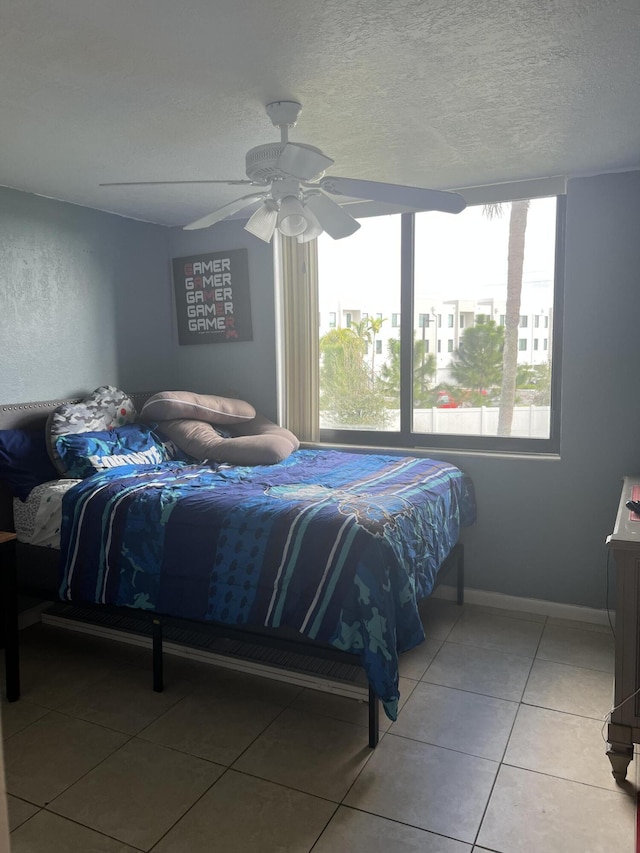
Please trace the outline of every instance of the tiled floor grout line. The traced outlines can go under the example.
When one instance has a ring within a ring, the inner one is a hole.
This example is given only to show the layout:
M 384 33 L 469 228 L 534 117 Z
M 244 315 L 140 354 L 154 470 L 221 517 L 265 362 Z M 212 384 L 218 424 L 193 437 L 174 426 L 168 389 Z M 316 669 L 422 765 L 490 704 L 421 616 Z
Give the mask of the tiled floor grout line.
M 180 823 L 211 790 L 224 778 L 231 769 L 230 767 L 226 767 L 221 774 L 201 795 L 197 797 L 185 811 L 183 814 L 176 818 L 174 822 L 151 847 L 142 852 L 145 853 L 152 853 L 169 833 Z
M 498 767 L 478 825 L 472 846 L 472 850 L 477 845 L 480 834 L 497 782 L 504 760 L 520 708 L 523 702 L 521 698 L 510 729 L 509 736 L 507 737 L 501 760 L 498 764 Z M 549 619 L 545 617 L 536 648 L 536 653 L 533 658 L 529 670 L 522 692 L 522 697 L 524 695 L 542 638 L 545 629 Z

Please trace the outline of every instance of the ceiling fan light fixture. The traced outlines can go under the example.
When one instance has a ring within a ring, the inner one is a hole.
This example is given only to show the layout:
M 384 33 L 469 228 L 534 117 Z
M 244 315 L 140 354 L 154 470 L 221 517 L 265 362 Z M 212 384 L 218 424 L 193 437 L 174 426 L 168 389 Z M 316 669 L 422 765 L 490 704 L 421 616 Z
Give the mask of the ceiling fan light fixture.
M 304 233 L 308 224 L 305 215 L 305 210 L 299 199 L 294 196 L 289 195 L 284 197 L 280 204 L 280 210 L 277 220 L 277 226 L 279 230 L 284 236 L 295 237 Z
M 243 228 L 265 242 L 270 243 L 277 225 L 278 215 L 278 210 L 277 203 L 268 198 L 252 215 Z
M 307 221 L 307 227 L 304 232 L 296 237 L 296 240 L 300 243 L 307 243 L 321 235 L 323 233 L 323 229 L 316 217 L 309 208 L 305 204 L 304 209 L 305 213 L 304 214 Z

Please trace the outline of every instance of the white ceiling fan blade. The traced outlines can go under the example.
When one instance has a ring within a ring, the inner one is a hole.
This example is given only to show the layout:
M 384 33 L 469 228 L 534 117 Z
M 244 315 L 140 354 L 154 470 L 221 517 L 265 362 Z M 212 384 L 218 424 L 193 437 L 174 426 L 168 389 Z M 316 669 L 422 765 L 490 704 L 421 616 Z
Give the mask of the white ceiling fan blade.
M 467 206 L 462 196 L 456 193 L 385 183 L 364 180 L 326 176 L 319 182 L 319 186 L 325 191 L 336 195 L 408 206 L 420 210 L 435 210 L 453 213 L 459 213 Z
M 180 184 L 214 184 L 237 185 L 250 185 L 254 182 L 245 179 L 231 180 L 195 180 L 155 181 L 131 182 L 120 182 L 100 183 L 99 187 L 137 186 L 158 186 Z
M 306 195 L 305 204 L 315 216 L 323 229 L 330 236 L 334 239 L 340 239 L 351 235 L 361 227 L 359 222 L 332 200 L 322 193 L 318 192 L 313 192 Z
M 276 165 L 278 169 L 287 174 L 300 180 L 309 180 L 323 173 L 329 166 L 333 165 L 334 161 L 317 150 L 315 150 L 310 146 L 294 143 L 287 143 L 280 155 Z
M 265 198 L 267 194 L 263 193 L 257 194 L 254 193 L 235 200 L 211 213 L 187 225 L 183 226 L 183 230 L 195 230 L 209 227 L 250 205 L 254 202 Z

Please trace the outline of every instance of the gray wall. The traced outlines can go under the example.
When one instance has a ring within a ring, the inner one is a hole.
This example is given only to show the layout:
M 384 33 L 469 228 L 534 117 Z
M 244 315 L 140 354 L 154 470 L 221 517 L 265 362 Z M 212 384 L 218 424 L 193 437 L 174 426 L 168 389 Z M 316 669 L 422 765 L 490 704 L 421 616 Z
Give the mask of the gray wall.
M 166 229 L 0 187 L 0 403 L 64 397 L 89 390 L 105 383 L 138 388 L 138 379 L 145 385 L 148 367 L 171 374 L 172 363 L 162 341 L 171 322 L 167 299 Z
M 194 254 L 248 248 L 253 341 L 178 346 L 175 323 L 172 324 L 172 357 L 184 388 L 203 393 L 214 393 L 246 399 L 259 411 L 273 420 L 277 416 L 276 394 L 276 360 L 273 259 L 271 246 L 245 232 L 242 221 L 220 222 L 215 228 L 195 231 L 184 231 L 178 228 L 170 229 L 169 250 L 171 258 L 184 257 Z
M 110 381 L 129 389 L 186 388 L 211 393 L 235 391 L 269 416 L 275 417 L 275 339 L 272 256 L 269 247 L 250 237 L 237 222 L 223 223 L 209 231 L 189 232 L 146 225 L 28 195 L 0 190 L 0 403 L 64 396 Z M 604 542 L 613 525 L 622 475 L 640 471 L 640 385 L 637 359 L 640 313 L 640 175 L 638 171 L 569 181 L 563 362 L 563 433 L 560 459 L 449 455 L 475 479 L 480 519 L 467 535 L 468 584 L 473 587 L 519 596 L 604 608 L 607 554 Z M 254 341 L 229 344 L 178 346 L 175 328 L 169 259 L 198 252 L 239 248 L 248 247 Z
M 614 524 L 623 475 L 640 473 L 640 383 L 637 356 L 640 339 L 640 243 L 637 232 L 640 221 L 640 171 L 570 180 L 568 190 L 563 346 L 562 425 L 561 459 L 552 461 L 513 458 L 459 457 L 459 462 L 475 479 L 480 519 L 468 535 L 468 585 L 502 593 L 602 608 L 606 601 L 607 550 L 604 543 Z
M 91 391 L 100 384 L 110 383 L 131 391 L 190 389 L 205 393 L 235 392 L 272 419 L 276 414 L 275 342 L 273 266 L 270 247 L 250 236 L 239 222 L 222 223 L 214 230 L 191 232 L 151 225 L 0 187 L 0 403 L 61 398 Z M 248 247 L 254 341 L 224 344 L 179 346 L 176 332 L 170 258 L 196 253 L 231 249 Z

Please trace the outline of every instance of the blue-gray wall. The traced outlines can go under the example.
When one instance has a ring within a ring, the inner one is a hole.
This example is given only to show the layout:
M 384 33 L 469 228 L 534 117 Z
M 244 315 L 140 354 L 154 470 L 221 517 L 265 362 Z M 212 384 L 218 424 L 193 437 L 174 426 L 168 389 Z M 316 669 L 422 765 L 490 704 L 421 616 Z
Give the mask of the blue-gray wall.
M 105 383 L 138 387 L 138 377 L 144 383 L 152 370 L 166 374 L 168 383 L 178 379 L 164 341 L 171 333 L 171 316 L 168 295 L 166 229 L 15 191 L 0 188 L 0 402 L 54 399 L 89 390 Z
M 0 189 L 0 403 L 68 396 L 109 381 L 131 390 L 186 388 L 215 394 L 234 391 L 271 417 L 275 416 L 275 334 L 272 256 L 269 247 L 249 236 L 238 222 L 223 223 L 208 231 L 190 232 L 148 225 L 12 191 Z M 448 456 L 474 477 L 480 517 L 467 536 L 468 584 L 473 587 L 512 595 L 604 608 L 607 554 L 604 542 L 613 525 L 622 475 L 640 472 L 640 382 L 637 374 L 640 314 L 640 171 L 578 179 L 569 181 L 563 343 L 563 427 L 560 459 L 514 458 L 456 454 Z M 171 258 L 203 251 L 225 250 L 248 247 L 254 338 L 251 342 L 180 347 L 176 337 L 170 269 Z
M 607 536 L 613 529 L 623 475 L 640 473 L 640 382 L 636 358 L 640 341 L 640 171 L 571 180 L 568 188 L 563 345 L 562 424 L 560 460 L 460 457 L 459 462 L 475 479 L 479 506 L 479 523 L 468 533 L 469 586 L 510 594 L 602 608 L 606 604 Z
M 225 251 L 247 247 L 248 255 L 253 341 L 198 345 L 176 346 L 177 332 L 173 333 L 173 358 L 182 381 L 182 387 L 204 393 L 217 393 L 227 396 L 237 396 L 247 400 L 259 411 L 274 420 L 277 414 L 276 351 L 274 313 L 274 281 L 272 251 L 271 246 L 251 236 L 239 221 L 221 222 L 213 229 L 186 232 L 179 228 L 169 229 L 169 251 L 171 258 L 184 257 L 203 252 Z

